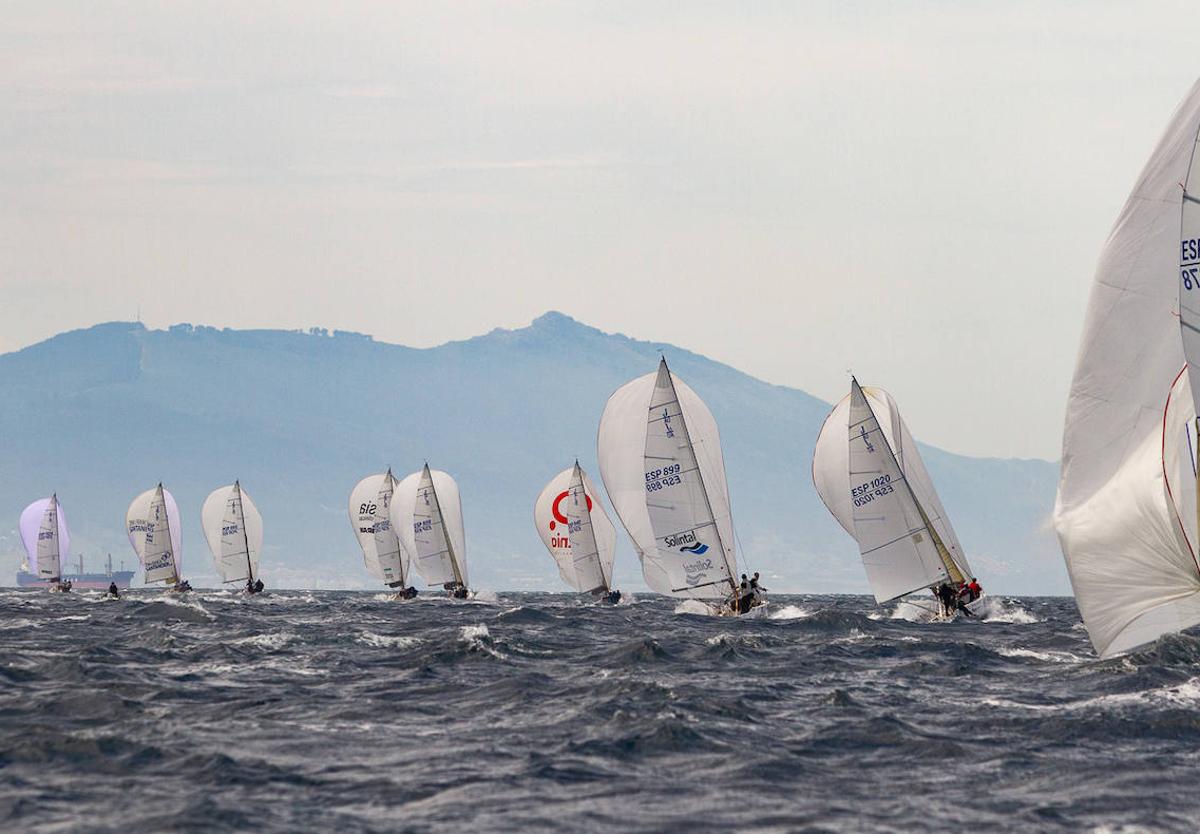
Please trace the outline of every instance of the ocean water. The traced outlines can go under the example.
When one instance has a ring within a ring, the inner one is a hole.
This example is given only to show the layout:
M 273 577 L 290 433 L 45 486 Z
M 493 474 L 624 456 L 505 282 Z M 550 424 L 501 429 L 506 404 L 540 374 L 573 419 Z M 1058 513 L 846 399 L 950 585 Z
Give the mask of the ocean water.
M 103 601 L 94 591 L 63 595 L 0 590 L 0 828 L 12 831 L 532 831 L 613 829 L 627 831 L 1196 831 L 1200 802 L 1200 638 L 1176 635 L 1130 658 L 1097 661 L 1069 598 L 1001 600 L 987 622 L 923 623 L 905 619 L 920 612 L 847 596 L 773 597 L 769 618 L 732 620 L 699 616 L 670 600 L 649 596 L 612 608 L 567 595 L 516 593 L 467 602 L 423 598 L 402 604 L 366 593 L 282 591 L 252 599 L 220 590 L 175 597 L 135 590 L 123 601 Z

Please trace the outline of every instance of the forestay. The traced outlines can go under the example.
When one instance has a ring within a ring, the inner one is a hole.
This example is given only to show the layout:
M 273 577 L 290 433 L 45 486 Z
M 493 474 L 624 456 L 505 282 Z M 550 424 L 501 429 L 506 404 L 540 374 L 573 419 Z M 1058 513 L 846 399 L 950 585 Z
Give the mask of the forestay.
M 910 432 L 894 399 L 881 388 L 861 388 L 852 380 L 852 391 L 828 414 L 814 447 L 813 479 L 819 496 L 839 523 L 859 544 L 873 593 L 880 602 L 948 580 L 956 582 L 972 575 L 965 554 Z M 911 537 L 869 555 L 858 529 L 865 530 L 873 548 L 892 539 L 881 531 L 888 529 L 892 538 L 900 535 L 905 524 L 911 529 L 932 528 L 933 534 L 922 534 L 922 543 L 913 542 Z M 888 473 L 893 467 L 905 489 L 886 493 Z M 893 502 L 900 502 L 900 510 L 889 509 L 893 531 L 875 518 Z M 870 477 L 852 475 L 851 470 L 873 466 L 878 471 Z M 854 414 L 855 387 L 863 401 Z M 882 433 L 883 443 L 870 439 L 872 430 Z M 875 461 L 868 445 L 882 456 Z M 884 479 L 884 483 L 872 487 L 874 479 Z M 851 462 L 856 448 L 860 459 Z M 890 462 L 882 457 L 885 448 Z
M 70 542 L 65 513 L 54 494 L 49 498 L 40 499 L 27 506 L 20 516 L 19 529 L 30 572 L 43 579 L 61 579 L 62 554 L 70 552 Z
M 143 492 L 132 501 L 127 511 L 127 529 L 130 543 L 144 567 L 144 583 L 163 582 L 171 584 L 177 581 L 181 575 L 181 524 L 177 505 L 171 493 L 159 484 L 156 488 Z
M 399 540 L 398 529 L 392 522 L 391 507 L 396 483 L 389 467 L 386 473 L 367 476 L 356 485 L 349 497 L 349 517 L 364 556 L 364 562 L 369 572 L 390 587 L 405 587 L 408 580 L 409 559 Z
M 725 599 L 737 588 L 734 581 L 736 558 L 726 479 L 717 424 L 705 404 L 689 387 L 670 372 L 664 358 L 656 372 L 637 378 L 618 389 L 609 399 L 602 415 L 598 438 L 598 454 L 602 478 L 615 509 L 636 547 L 647 583 L 654 591 L 679 597 Z
M 577 463 L 557 474 L 542 491 L 535 504 L 534 517 L 538 533 L 556 563 L 562 580 L 579 592 L 607 592 L 611 587 L 616 537 L 616 532 L 591 481 Z
M 439 470 L 432 470 L 426 465 L 423 469 L 408 476 L 396 486 L 391 506 L 392 522 L 399 535 L 402 547 L 415 556 L 414 568 L 429 586 L 457 585 L 466 587 L 468 581 L 465 556 L 465 536 L 461 503 L 457 484 L 451 476 Z
M 263 540 L 263 525 L 261 516 L 249 495 L 240 488 L 240 482 L 223 486 L 210 493 L 202 506 L 202 527 L 223 582 L 254 581 L 258 576 L 258 566 Z
M 1193 197 L 1198 175 L 1193 160 L 1200 121 L 1200 83 L 1179 107 L 1128 199 L 1102 252 L 1089 302 L 1077 364 L 1068 399 L 1055 523 L 1079 608 L 1097 653 L 1107 658 L 1200 622 L 1200 573 L 1195 554 L 1195 488 L 1183 486 L 1193 475 L 1195 406 L 1185 366 L 1185 342 L 1193 352 L 1195 341 L 1196 286 L 1193 272 L 1197 251 Z M 1189 504 L 1178 505 L 1173 490 Z

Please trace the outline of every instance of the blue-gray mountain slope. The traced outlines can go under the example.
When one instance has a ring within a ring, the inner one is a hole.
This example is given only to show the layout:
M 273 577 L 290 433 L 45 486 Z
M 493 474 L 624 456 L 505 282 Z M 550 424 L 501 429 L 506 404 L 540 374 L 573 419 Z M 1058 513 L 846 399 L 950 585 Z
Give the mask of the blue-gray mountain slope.
M 56 489 L 70 516 L 75 552 L 84 552 L 91 567 L 106 552 L 134 564 L 123 530 L 124 511 L 133 495 L 161 480 L 175 493 L 184 516 L 185 574 L 212 581 L 214 574 L 197 518 L 206 492 L 239 477 L 266 520 L 265 578 L 269 584 L 351 587 L 370 584 L 345 514 L 348 491 L 361 476 L 391 465 L 400 477 L 427 462 L 456 476 L 464 499 L 472 584 L 485 588 L 559 589 L 556 573 L 533 528 L 532 501 L 548 478 L 578 458 L 598 480 L 594 435 L 607 396 L 622 382 L 653 370 L 660 354 L 708 403 L 720 425 L 737 527 L 746 564 L 770 577 L 769 587 L 810 592 L 866 590 L 855 546 L 819 503 L 809 473 L 813 442 L 830 405 L 800 391 L 768 384 L 686 350 L 602 332 L 552 312 L 523 329 L 503 330 L 429 349 L 412 349 L 349 333 L 223 330 L 182 324 L 160 332 L 129 323 L 112 323 L 63 334 L 0 359 L 0 549 L 14 570 L 20 558 L 15 519 L 27 501 Z M 925 458 L 974 565 L 990 589 L 1013 593 L 1066 593 L 1069 588 L 1048 523 L 1058 466 L 1044 461 L 967 458 L 926 447 Z M 632 550 L 622 532 L 616 579 L 627 589 L 641 586 Z

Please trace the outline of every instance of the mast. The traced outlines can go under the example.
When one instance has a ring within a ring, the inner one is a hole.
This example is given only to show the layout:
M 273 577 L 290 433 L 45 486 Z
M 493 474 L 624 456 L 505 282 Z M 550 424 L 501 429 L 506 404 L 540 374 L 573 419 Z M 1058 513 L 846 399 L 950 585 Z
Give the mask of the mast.
M 891 444 L 888 440 L 869 400 L 866 396 L 856 378 L 852 376 L 852 388 L 863 401 L 871 417 L 880 427 L 879 435 L 884 446 L 903 476 L 904 487 L 910 497 L 920 516 L 924 530 L 928 533 L 935 546 L 936 551 L 950 579 L 956 583 L 964 582 L 964 576 L 950 555 L 941 538 L 931 524 L 925 511 L 917 497 L 905 472 L 899 461 Z
M 106 561 L 106 574 L 111 577 L 113 572 L 111 554 L 112 553 L 108 553 Z
M 679 448 L 687 448 L 696 462 L 696 475 L 702 497 L 726 566 L 732 593 L 736 596 L 739 590 L 736 579 L 736 566 L 730 565 L 728 553 L 713 511 L 708 492 L 691 437 L 675 385 L 664 356 L 660 360 L 659 376 L 665 375 L 672 399 L 661 405 L 665 406 L 673 402 L 678 406 L 680 427 L 683 437 L 683 442 Z
M 250 556 L 250 551 L 247 532 L 239 480 L 235 479 L 234 492 L 239 520 L 242 531 L 248 572 L 248 583 L 252 585 L 254 581 L 253 567 Z
M 51 497 L 46 513 L 46 518 L 49 522 L 48 526 L 52 536 L 49 540 L 53 542 L 53 556 L 56 567 L 55 576 L 51 577 L 52 582 L 60 582 L 62 575 L 62 564 L 61 543 L 59 539 L 58 509 L 56 492 Z
M 585 486 L 583 482 L 582 471 L 576 458 L 572 478 L 571 488 L 573 492 L 577 483 L 583 499 L 583 508 L 582 513 L 586 515 L 589 528 L 593 531 L 592 538 L 594 548 L 593 552 L 602 581 L 605 593 L 611 591 L 611 578 L 605 575 L 603 562 L 600 558 L 599 547 L 595 538 L 590 506 Z M 568 539 L 570 530 L 568 526 Z
M 433 498 L 434 505 L 437 510 L 441 525 L 444 540 L 457 586 L 465 587 L 456 559 L 452 544 L 449 538 L 444 515 L 442 511 L 430 470 L 427 461 L 424 466 L 423 478 L 428 479 L 429 483 L 429 493 Z
M 161 481 L 157 487 L 157 492 L 156 499 L 161 500 L 163 526 L 165 537 L 164 546 L 170 554 L 175 583 L 178 583 L 180 579 L 178 565 L 174 551 L 172 542 L 169 518 L 169 514 L 167 510 L 164 491 Z
M 403 558 L 399 557 L 400 546 L 398 533 L 394 528 L 391 521 L 390 506 L 394 496 L 396 481 L 389 466 L 386 472 L 380 495 L 383 495 L 383 485 L 388 488 L 387 514 L 388 518 L 389 530 L 397 540 L 396 544 L 400 576 L 400 585 L 401 591 L 409 586 L 405 574 Z M 377 508 L 379 503 L 377 498 Z M 378 560 L 378 551 L 376 556 Z

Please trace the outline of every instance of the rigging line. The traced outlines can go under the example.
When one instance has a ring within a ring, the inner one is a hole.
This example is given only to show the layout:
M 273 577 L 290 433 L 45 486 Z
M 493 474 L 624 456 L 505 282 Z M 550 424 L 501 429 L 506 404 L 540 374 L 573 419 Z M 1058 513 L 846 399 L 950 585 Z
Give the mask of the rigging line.
M 732 507 L 732 500 L 728 488 L 728 483 L 726 478 L 726 502 L 729 509 L 729 523 L 733 533 L 736 547 L 734 565 L 735 571 L 740 567 L 748 572 L 749 570 L 745 555 L 745 549 L 741 541 L 734 519 Z M 713 465 L 708 453 L 706 441 L 701 441 L 701 452 L 705 457 L 706 461 L 711 469 Z M 731 576 L 732 583 L 737 584 L 737 576 Z M 692 446 L 694 452 L 697 445 L 693 439 Z M 717 526 L 715 516 L 712 523 L 715 528 Z M 697 458 L 697 470 L 699 470 L 699 462 Z

